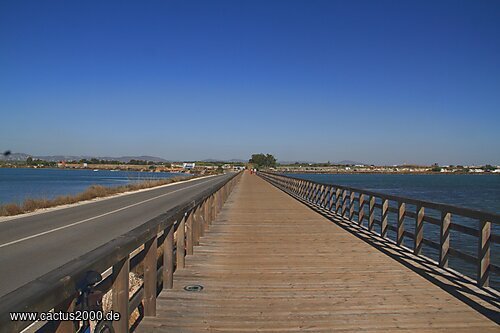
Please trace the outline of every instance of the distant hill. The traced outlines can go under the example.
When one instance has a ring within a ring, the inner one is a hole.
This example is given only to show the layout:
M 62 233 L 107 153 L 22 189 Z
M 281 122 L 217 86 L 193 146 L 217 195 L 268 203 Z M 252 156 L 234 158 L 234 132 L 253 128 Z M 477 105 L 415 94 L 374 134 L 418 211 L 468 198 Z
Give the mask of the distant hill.
M 22 153 L 12 153 L 8 156 L 4 156 L 2 153 L 0 156 L 0 160 L 4 160 L 19 161 L 25 161 L 30 155 Z
M 167 160 L 159 157 L 143 155 L 141 156 L 129 156 L 115 157 L 103 156 L 67 155 L 53 155 L 41 156 L 31 155 L 23 153 L 13 153 L 6 157 L 2 155 L 0 156 L 0 160 L 22 161 L 26 159 L 31 156 L 35 159 L 40 159 L 42 160 L 55 162 L 60 161 L 80 161 L 81 159 L 85 159 L 89 160 L 95 158 L 101 160 L 119 161 L 125 163 L 129 162 L 131 160 L 143 160 L 157 162 L 168 162 Z

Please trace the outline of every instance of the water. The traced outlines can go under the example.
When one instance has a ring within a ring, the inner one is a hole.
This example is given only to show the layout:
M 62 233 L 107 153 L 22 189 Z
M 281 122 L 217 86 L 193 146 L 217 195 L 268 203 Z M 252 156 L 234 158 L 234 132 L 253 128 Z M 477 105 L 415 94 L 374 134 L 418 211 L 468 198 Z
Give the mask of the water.
M 500 214 L 500 175 L 441 175 L 373 174 L 286 174 L 290 176 L 328 184 L 337 184 L 410 198 L 442 203 Z M 452 230 L 450 234 L 450 246 L 475 257 L 477 256 L 478 242 L 477 237 L 471 236 Z M 450 256 L 449 266 L 475 279 L 476 266 L 455 256 Z M 439 244 L 439 227 L 425 222 L 424 227 L 424 237 Z M 478 229 L 478 221 L 454 215 L 451 222 Z M 500 244 L 491 244 L 491 262 L 500 266 Z M 439 255 L 437 250 L 424 244 L 422 253 L 437 261 Z M 491 273 L 491 286 L 500 289 L 500 275 Z M 414 220 L 407 217 L 404 222 L 406 231 L 414 232 Z M 395 213 L 389 213 L 387 224 L 397 226 L 397 217 Z M 426 214 L 436 218 L 440 218 L 440 212 L 426 209 Z M 413 248 L 413 239 L 406 237 L 403 244 L 409 248 Z M 492 233 L 500 236 L 500 225 L 492 225 Z M 395 240 L 396 236 L 395 232 L 389 230 L 388 235 L 390 239 Z M 416 207 L 408 204 L 405 210 L 415 212 Z M 378 220 L 380 216 L 380 209 L 375 209 L 375 215 Z M 376 224 L 375 231 L 380 233 L 380 227 Z M 390 202 L 391 206 L 396 207 L 396 202 Z M 355 202 L 355 210 L 357 211 L 359 205 Z M 365 216 L 367 216 L 367 205 L 365 205 Z
M 500 175 L 445 175 L 439 174 L 435 175 L 381 174 L 288 174 L 289 176 L 307 179 L 322 183 L 343 185 L 361 189 L 365 189 L 379 192 L 422 200 L 442 203 L 500 214 Z
M 19 203 L 23 202 L 26 198 L 42 198 L 51 199 L 61 195 L 67 195 L 80 193 L 92 185 L 100 185 L 112 187 L 124 185 L 135 182 L 154 179 L 169 178 L 178 176 L 183 174 L 161 172 L 157 173 L 130 171 L 107 171 L 103 170 L 95 171 L 91 170 L 53 169 L 19 169 L 0 168 L 0 204 L 11 203 L 9 202 Z

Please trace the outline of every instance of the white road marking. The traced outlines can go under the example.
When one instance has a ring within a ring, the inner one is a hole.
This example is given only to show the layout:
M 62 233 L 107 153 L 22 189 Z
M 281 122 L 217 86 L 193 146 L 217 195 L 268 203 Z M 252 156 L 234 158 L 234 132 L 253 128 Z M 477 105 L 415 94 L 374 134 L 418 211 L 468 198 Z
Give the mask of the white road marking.
M 166 193 L 158 196 L 141 201 L 118 209 L 99 215 L 79 221 L 66 225 L 39 233 L 32 235 L 19 239 L 6 243 L 0 245 L 0 249 L 1 248 L 34 238 L 61 230 L 81 224 L 95 219 L 115 213 L 153 200 L 190 188 L 191 188 L 208 182 L 212 180 L 209 180 L 202 182 Z

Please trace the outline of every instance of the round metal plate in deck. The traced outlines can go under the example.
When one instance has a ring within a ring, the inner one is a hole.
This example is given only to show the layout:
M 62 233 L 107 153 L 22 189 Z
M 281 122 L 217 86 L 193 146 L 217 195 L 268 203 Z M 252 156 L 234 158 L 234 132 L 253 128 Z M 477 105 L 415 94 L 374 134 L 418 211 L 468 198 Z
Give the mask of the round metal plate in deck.
M 202 291 L 204 287 L 201 285 L 188 285 L 184 287 L 185 292 L 186 291 L 193 292 L 197 292 Z

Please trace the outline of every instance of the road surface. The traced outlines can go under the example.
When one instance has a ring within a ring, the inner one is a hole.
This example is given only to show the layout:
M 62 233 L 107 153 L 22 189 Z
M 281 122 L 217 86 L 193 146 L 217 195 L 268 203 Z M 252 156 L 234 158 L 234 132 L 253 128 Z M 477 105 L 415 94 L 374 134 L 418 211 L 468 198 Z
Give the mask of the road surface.
M 16 289 L 38 277 L 68 262 L 73 259 L 94 249 L 180 204 L 189 202 L 202 191 L 215 184 L 220 183 L 229 178 L 231 174 L 209 177 L 173 184 L 168 186 L 110 198 L 76 206 L 23 217 L 0 221 L 0 297 Z

